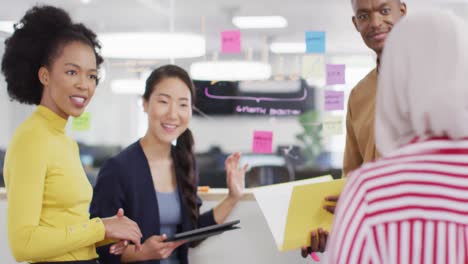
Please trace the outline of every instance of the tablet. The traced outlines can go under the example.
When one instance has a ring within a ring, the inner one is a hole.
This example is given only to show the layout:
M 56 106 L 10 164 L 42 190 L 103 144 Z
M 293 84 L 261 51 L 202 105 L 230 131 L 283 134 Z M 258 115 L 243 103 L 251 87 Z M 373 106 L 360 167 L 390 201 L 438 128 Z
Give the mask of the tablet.
M 199 240 L 212 236 L 221 234 L 221 233 L 232 230 L 240 229 L 240 227 L 235 225 L 240 223 L 240 220 L 232 221 L 217 225 L 213 225 L 181 233 L 176 234 L 173 236 L 166 238 L 165 242 L 185 240 L 188 242 Z

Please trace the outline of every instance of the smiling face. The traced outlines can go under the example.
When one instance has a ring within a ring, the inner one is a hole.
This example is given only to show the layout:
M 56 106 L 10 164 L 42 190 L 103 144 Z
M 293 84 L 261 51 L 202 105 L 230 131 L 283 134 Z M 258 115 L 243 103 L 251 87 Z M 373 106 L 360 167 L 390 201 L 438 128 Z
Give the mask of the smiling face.
M 174 77 L 168 77 L 163 79 L 155 85 L 149 99 L 143 101 L 144 110 L 148 115 L 148 130 L 147 134 L 150 134 L 158 141 L 165 144 L 169 144 L 180 136 L 188 127 L 192 114 L 192 101 L 190 89 L 185 83 L 178 78 Z
M 361 35 L 365 43 L 368 47 L 376 52 L 378 56 L 383 52 L 384 44 L 388 34 L 396 23 L 406 14 L 406 5 L 399 0 L 352 0 L 354 15 L 352 19 L 357 30 Z
M 66 120 L 70 116 L 78 117 L 82 114 L 95 92 L 97 81 L 97 71 L 96 58 L 93 50 L 90 46 L 79 42 L 75 41 L 64 45 L 61 52 L 52 62 L 50 66 L 45 66 L 41 67 L 38 73 L 39 79 L 44 87 L 40 104 L 45 106 Z

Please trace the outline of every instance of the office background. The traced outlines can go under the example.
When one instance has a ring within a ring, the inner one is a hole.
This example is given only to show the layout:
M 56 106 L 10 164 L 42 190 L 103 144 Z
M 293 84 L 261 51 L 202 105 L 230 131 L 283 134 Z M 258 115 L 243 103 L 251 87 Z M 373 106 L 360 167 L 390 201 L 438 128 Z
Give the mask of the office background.
M 151 70 L 161 65 L 173 62 L 189 71 L 192 64 L 197 62 L 245 60 L 263 62 L 271 66 L 271 76 L 267 82 L 232 81 L 232 87 L 254 89 L 261 93 L 272 91 L 284 94 L 284 91 L 301 85 L 301 72 L 303 52 L 289 53 L 277 53 L 272 50 L 271 44 L 281 42 L 303 43 L 305 31 L 326 31 L 326 63 L 346 64 L 346 84 L 332 87 L 336 90 L 344 91 L 346 99 L 352 87 L 375 66 L 375 57 L 365 46 L 351 23 L 351 8 L 348 0 L 315 1 L 311 0 L 285 2 L 276 0 L 246 1 L 242 0 L 224 1 L 136 0 L 68 0 L 64 1 L 41 1 L 45 3 L 60 6 L 69 11 L 74 19 L 83 22 L 99 33 L 120 32 L 174 32 L 198 34 L 206 40 L 205 54 L 197 57 L 176 59 L 166 58 L 142 59 L 107 58 L 103 67 L 105 76 L 87 110 L 91 113 L 91 126 L 89 130 L 77 132 L 69 129 L 69 133 L 83 146 L 83 162 L 97 170 L 104 159 L 141 137 L 146 129 L 146 117 L 142 110 L 140 95 L 137 90 L 142 88 L 137 86 Z M 343 131 L 342 135 L 322 135 L 323 154 L 316 162 L 306 161 L 308 155 L 302 155 L 307 147 L 297 136 L 305 131 L 297 116 L 257 115 L 240 115 L 234 111 L 220 114 L 210 110 L 208 113 L 195 115 L 190 126 L 195 136 L 197 154 L 212 154 L 213 162 L 234 151 L 251 152 L 253 130 L 267 130 L 273 132 L 273 153 L 283 155 L 282 148 L 297 150 L 290 157 L 302 156 L 293 163 L 299 167 L 315 166 L 324 169 L 340 169 L 345 136 Z M 287 26 L 283 28 L 263 29 L 241 29 L 242 52 L 235 54 L 226 54 L 221 52 L 220 32 L 224 30 L 238 29 L 232 22 L 233 16 L 251 16 L 257 15 L 281 15 L 287 20 Z M 30 114 L 34 107 L 20 105 L 14 102 L 10 102 L 6 93 L 5 82 L 0 77 L 0 118 L 1 122 L 0 149 L 4 152 L 16 127 Z M 460 0 L 408 0 L 409 13 L 424 8 L 448 8 L 465 17 L 468 12 L 468 2 Z M 0 12 L 0 21 L 16 21 L 37 1 L 2 1 Z M 323 83 L 308 79 L 312 101 L 307 110 L 315 110 L 323 114 Z M 114 80 L 127 80 L 134 81 L 125 94 L 118 93 L 112 88 Z M 8 35 L 8 28 L 0 32 L 0 56 L 3 52 L 3 41 Z M 121 47 L 122 50 L 138 49 L 130 45 Z M 345 117 L 345 110 L 335 113 Z M 209 155 L 202 155 L 204 163 Z M 184 43 L 189 48 L 192 43 Z
M 303 52 L 279 53 L 272 49 L 271 44 L 279 42 L 304 43 L 304 32 L 309 31 L 326 31 L 326 63 L 346 64 L 346 84 L 334 86 L 334 90 L 344 91 L 344 99 L 348 97 L 351 88 L 375 66 L 375 57 L 365 45 L 351 23 L 351 13 L 350 0 L 292 0 L 287 2 L 276 0 L 235 0 L 225 1 L 205 0 L 199 1 L 177 0 L 48 0 L 39 2 L 59 6 L 69 11 L 74 20 L 82 22 L 99 33 L 120 32 L 173 32 L 200 34 L 206 42 L 204 55 L 193 58 L 128 58 L 107 58 L 103 66 L 105 76 L 87 110 L 91 115 L 91 129 L 84 131 L 73 131 L 69 125 L 68 133 L 79 142 L 83 164 L 92 183 L 100 167 L 105 160 L 143 135 L 146 129 L 146 120 L 138 90 L 143 88 L 142 81 L 152 69 L 165 64 L 174 63 L 190 71 L 191 65 L 196 62 L 245 60 L 263 62 L 271 66 L 271 77 L 262 81 L 232 81 L 210 85 L 226 85 L 220 89 L 236 89 L 236 93 L 265 93 L 274 97 L 281 96 L 306 89 L 309 93 L 307 105 L 299 109 L 303 112 L 316 111 L 318 118 L 313 123 L 320 122 L 323 112 L 323 97 L 324 83 L 316 80 L 305 80 L 301 77 Z M 344 147 L 345 131 L 340 135 L 324 135 L 320 133 L 322 149 L 312 161 L 305 151 L 309 146 L 297 137 L 304 132 L 304 125 L 297 114 L 286 116 L 255 114 L 241 114 L 235 111 L 235 102 L 232 109 L 209 109 L 210 100 L 202 101 L 202 105 L 197 105 L 201 112 L 195 111 L 190 127 L 194 133 L 197 157 L 202 185 L 221 187 L 225 186 L 223 164 L 225 156 L 235 151 L 244 152 L 244 161 L 253 165 L 247 176 L 247 183 L 249 187 L 312 177 L 329 173 L 339 178 Z M 220 33 L 225 30 L 240 29 L 232 23 L 233 16 L 255 16 L 274 15 L 283 16 L 287 21 L 287 27 L 272 29 L 241 29 L 242 49 L 240 53 L 226 54 L 221 52 Z M 0 73 L 0 167 L 3 167 L 3 156 L 16 127 L 28 117 L 35 107 L 21 105 L 8 99 L 4 78 Z M 407 0 L 408 13 L 427 8 L 443 8 L 451 10 L 461 16 L 468 18 L 468 0 Z M 0 5 L 0 25 L 17 21 L 37 0 L 1 0 Z M 255 130 L 273 131 L 273 154 L 252 154 L 252 137 Z M 129 90 L 122 94 L 112 87 L 115 80 L 130 80 Z M 3 43 L 10 33 L 8 28 L 0 28 L 0 57 L 3 53 Z M 2 229 L 0 247 L 5 248 L 5 229 Z M 346 117 L 346 106 L 343 111 L 334 111 L 333 115 Z M 137 49 L 131 45 L 120 48 L 128 50 Z M 197 89 L 203 89 L 207 83 L 200 82 Z M 267 230 L 263 230 L 265 238 L 269 240 Z M 0 217 L 5 218 L 4 206 Z M 248 210 L 256 210 L 251 203 Z M 3 184 L 3 177 L 0 177 L 0 188 Z M 255 221 L 259 226 L 260 218 Z M 189 47 L 192 43 L 183 43 Z

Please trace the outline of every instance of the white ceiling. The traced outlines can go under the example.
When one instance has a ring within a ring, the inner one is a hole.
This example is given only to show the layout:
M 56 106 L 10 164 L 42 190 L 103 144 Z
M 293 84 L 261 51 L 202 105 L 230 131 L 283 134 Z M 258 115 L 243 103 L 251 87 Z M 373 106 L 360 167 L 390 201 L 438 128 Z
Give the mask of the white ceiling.
M 170 3 L 174 3 L 174 23 L 176 32 L 186 32 L 201 33 L 205 35 L 207 40 L 207 58 L 220 51 L 220 31 L 235 28 L 230 19 L 234 15 L 282 15 L 288 20 L 288 27 L 284 29 L 266 30 L 242 30 L 242 45 L 244 51 L 252 48 L 254 58 L 260 59 L 261 53 L 268 49 L 268 43 L 275 41 L 303 41 L 305 31 L 312 30 L 327 31 L 327 52 L 333 54 L 372 54 L 365 46 L 351 23 L 352 12 L 349 0 L 291 0 L 287 1 L 277 0 L 128 0 L 91 0 L 86 4 L 79 0 L 44 0 L 38 2 L 59 6 L 69 11 L 75 21 L 83 22 L 97 32 L 140 31 L 169 31 L 171 18 Z M 468 0 L 405 0 L 408 6 L 409 15 L 413 12 L 427 8 L 449 8 L 463 17 L 468 17 Z M 24 12 L 39 1 L 35 0 L 0 0 L 0 20 L 19 20 Z M 219 55 L 219 59 L 244 58 L 245 53 L 240 55 Z M 178 61 L 184 67 L 194 60 Z M 270 53 L 270 63 L 278 59 Z M 159 63 L 149 62 L 148 67 Z M 6 34 L 2 33 L 0 38 Z
M 235 28 L 231 22 L 232 15 L 283 15 L 288 21 L 289 25 L 286 29 L 268 30 L 243 30 L 243 47 L 261 48 L 265 42 L 270 42 L 274 40 L 297 41 L 303 40 L 305 30 L 325 30 L 327 34 L 327 47 L 329 52 L 366 52 L 367 50 L 361 42 L 351 23 L 351 9 L 349 0 L 292 0 L 288 1 L 276 0 L 174 0 L 174 22 L 176 31 L 202 33 L 202 20 L 205 20 L 205 33 L 207 37 L 207 51 L 219 50 L 219 31 Z M 170 11 L 170 0 L 92 0 L 86 5 L 80 0 L 44 0 L 39 2 L 59 6 L 68 10 L 76 21 L 82 21 L 98 32 L 114 31 L 169 31 Z M 454 10 L 463 16 L 468 16 L 468 0 L 407 0 L 409 13 L 428 7 L 447 7 Z M 34 0 L 0 0 L 0 20 L 19 20 L 24 12 L 38 1 Z

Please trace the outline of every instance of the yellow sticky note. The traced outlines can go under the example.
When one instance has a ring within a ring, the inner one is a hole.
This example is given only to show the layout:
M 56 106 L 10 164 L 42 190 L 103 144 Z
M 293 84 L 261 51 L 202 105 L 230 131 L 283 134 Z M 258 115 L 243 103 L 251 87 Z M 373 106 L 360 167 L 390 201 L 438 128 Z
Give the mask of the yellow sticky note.
M 324 80 L 326 76 L 325 73 L 325 57 L 322 55 L 305 55 L 302 59 L 302 76 L 304 79 L 323 80 Z
M 282 251 L 296 249 L 301 247 L 310 245 L 310 232 L 320 227 L 325 230 L 330 231 L 333 221 L 333 216 L 334 215 L 322 208 L 326 204 L 325 197 L 340 194 L 345 182 L 345 179 L 340 179 L 331 181 L 304 185 L 295 186 L 292 193 L 285 230 L 284 238 L 284 242 L 281 249 Z
M 72 120 L 71 129 L 75 131 L 86 131 L 90 129 L 91 123 L 91 113 L 89 112 L 84 112 L 81 116 L 73 118 Z
M 324 116 L 323 121 L 323 135 L 327 136 L 338 135 L 342 135 L 343 133 L 343 118 L 340 114 L 339 116 Z

